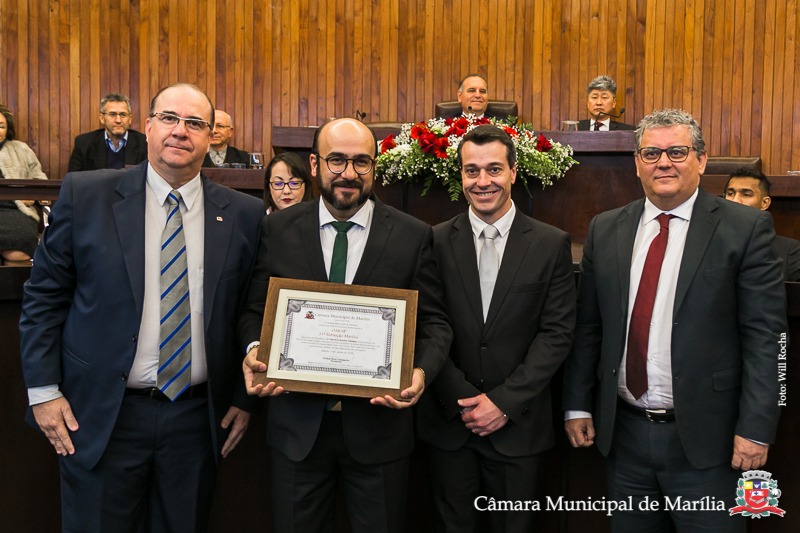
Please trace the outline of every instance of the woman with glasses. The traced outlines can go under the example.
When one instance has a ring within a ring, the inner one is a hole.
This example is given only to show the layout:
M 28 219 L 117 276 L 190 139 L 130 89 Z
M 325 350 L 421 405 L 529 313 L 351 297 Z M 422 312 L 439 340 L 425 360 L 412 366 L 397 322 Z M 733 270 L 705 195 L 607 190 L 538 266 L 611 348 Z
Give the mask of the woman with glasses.
M 267 214 L 313 198 L 309 163 L 295 153 L 289 152 L 283 152 L 272 159 L 266 169 L 264 195 L 264 201 L 267 208 Z
M 39 222 L 39 214 L 33 206 L 34 200 L 0 200 L 0 256 L 4 265 L 29 265 L 32 256 L 37 245 L 37 234 Z M 35 154 L 26 143 L 16 140 L 16 129 L 13 115 L 7 107 L 0 105 L 0 179 L 47 179 Z

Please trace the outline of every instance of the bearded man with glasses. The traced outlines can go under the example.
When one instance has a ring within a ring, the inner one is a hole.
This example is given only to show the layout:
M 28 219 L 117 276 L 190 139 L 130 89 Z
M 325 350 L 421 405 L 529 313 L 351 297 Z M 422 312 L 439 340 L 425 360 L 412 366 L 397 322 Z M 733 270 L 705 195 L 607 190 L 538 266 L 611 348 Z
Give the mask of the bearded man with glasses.
M 118 93 L 111 93 L 101 98 L 99 119 L 101 128 L 75 137 L 74 147 L 69 160 L 68 172 L 72 172 L 110 168 L 111 169 L 120 169 L 127 165 L 135 165 L 147 159 L 147 147 L 145 135 L 131 128 L 133 117 L 130 99 L 125 95 Z
M 267 443 L 270 448 L 274 531 L 320 532 L 333 530 L 337 481 L 346 487 L 347 508 L 353 533 L 404 532 L 407 477 L 414 436 L 411 406 L 415 405 L 444 362 L 452 336 L 442 302 L 442 288 L 436 272 L 430 226 L 380 202 L 373 193 L 374 167 L 377 145 L 373 131 L 354 119 L 337 119 L 322 125 L 315 134 L 309 163 L 321 195 L 320 201 L 304 202 L 265 217 L 261 244 L 239 330 L 241 350 L 246 354 L 243 369 L 248 393 L 268 398 Z M 412 385 L 401 392 L 402 402 L 388 396 L 366 399 L 303 393 L 284 394 L 284 389 L 274 383 L 253 385 L 254 372 L 264 372 L 267 366 L 256 359 L 269 280 L 271 276 L 318 281 L 417 290 L 419 294 Z M 344 243 L 344 252 L 339 263 L 334 259 Z
M 785 343 L 787 330 L 782 263 L 773 245 L 774 231 L 771 215 L 706 193 L 698 186 L 708 158 L 699 124 L 684 110 L 664 109 L 645 116 L 635 131 L 635 166 L 646 198 L 595 217 L 591 222 L 581 263 L 577 323 L 572 350 L 565 364 L 564 404 L 567 436 L 574 447 L 596 446 L 607 459 L 609 500 L 622 501 L 632 497 L 632 508 L 612 514 L 613 531 L 745 531 L 746 520 L 727 512 L 733 505 L 740 470 L 758 469 L 766 462 L 770 443 L 774 442 L 779 415 L 777 368 L 781 338 Z M 682 501 L 696 503 L 667 510 L 667 505 Z M 657 502 L 658 509 L 640 503 Z

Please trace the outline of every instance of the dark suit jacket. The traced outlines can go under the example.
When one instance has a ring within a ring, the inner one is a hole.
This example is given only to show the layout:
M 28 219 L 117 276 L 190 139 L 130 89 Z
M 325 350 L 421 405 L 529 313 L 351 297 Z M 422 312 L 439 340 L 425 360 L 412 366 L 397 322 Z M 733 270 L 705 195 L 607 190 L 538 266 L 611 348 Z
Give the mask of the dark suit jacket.
M 250 155 L 247 151 L 240 150 L 232 146 L 228 145 L 224 162 L 229 164 L 238 163 L 245 164 L 248 168 L 250 165 Z M 217 167 L 216 166 L 211 159 L 210 154 L 206 154 L 204 161 L 202 165 L 204 167 Z
M 456 450 L 467 442 L 471 434 L 460 419 L 457 400 L 484 393 L 511 419 L 504 427 L 487 437 L 497 451 L 508 456 L 522 456 L 542 452 L 554 444 L 551 402 L 550 380 L 568 353 L 575 319 L 575 286 L 569 238 L 565 232 L 530 218 L 517 210 L 509 234 L 487 318 L 484 325 L 477 259 L 469 217 L 464 213 L 434 228 L 434 251 L 445 288 L 445 301 L 454 333 L 450 355 L 430 390 L 422 398 L 418 411 L 420 439 L 442 449 Z
M 95 170 L 107 168 L 106 162 L 108 150 L 104 134 L 106 130 L 102 128 L 84 134 L 78 135 L 75 139 L 74 147 L 69 160 L 68 172 Z M 125 148 L 124 165 L 136 165 L 147 159 L 147 150 L 146 135 L 129 128 L 127 142 Z
M 783 261 L 783 268 L 784 280 L 794 282 L 800 281 L 800 241 L 791 238 L 780 236 L 775 236 L 775 244 L 779 254 Z
M 419 290 L 414 366 L 424 368 L 427 386 L 432 381 L 445 359 L 452 335 L 442 303 L 442 291 L 433 257 L 431 227 L 376 200 L 370 232 L 353 284 Z M 243 351 L 247 344 L 260 338 L 263 312 L 269 278 L 273 276 L 318 281 L 328 281 L 319 235 L 319 205 L 317 201 L 301 203 L 284 210 L 274 212 L 264 219 L 261 241 L 245 311 L 240 322 L 240 340 Z M 368 464 L 382 463 L 399 459 L 411 453 L 414 443 L 412 409 L 395 410 L 370 404 L 368 399 L 342 398 L 342 424 L 347 450 L 357 461 Z M 329 396 L 314 394 L 290 393 L 268 399 L 267 443 L 295 462 L 307 457 L 316 439 Z
M 671 350 L 674 410 L 680 440 L 690 463 L 696 468 L 706 468 L 727 463 L 732 457 L 733 434 L 760 442 L 773 443 L 779 415 L 777 392 L 777 357 L 780 334 L 787 331 L 785 298 L 780 261 L 772 244 L 774 233 L 770 214 L 709 195 L 701 190 L 694 206 L 680 267 L 674 304 Z M 610 450 L 617 406 L 617 373 L 626 343 L 629 281 L 633 245 L 644 204 L 644 199 L 594 217 L 590 225 L 581 266 L 577 325 L 573 348 L 565 366 L 565 409 L 593 412 L 598 449 L 606 456 Z
M 30 280 L 25 284 L 20 327 L 23 371 L 27 388 L 58 383 L 81 427 L 71 437 L 77 450 L 73 458 L 85 468 L 93 467 L 104 452 L 123 399 L 128 373 L 133 362 L 142 315 L 144 286 L 145 196 L 146 162 L 127 171 L 101 171 L 66 175 L 48 227 L 37 250 Z M 245 409 L 253 403 L 245 394 L 241 372 L 242 355 L 235 341 L 235 317 L 240 307 L 256 252 L 264 206 L 258 199 L 228 189 L 203 178 L 205 231 L 204 284 L 205 343 L 209 378 L 209 417 L 212 424 L 212 441 L 217 451 L 226 437 L 218 425 L 232 402 Z
M 635 130 L 637 128 L 635 126 L 624 123 L 611 120 L 609 123 L 609 131 L 631 130 Z M 590 129 L 591 121 L 588 119 L 578 121 L 578 131 L 589 131 Z
M 506 119 L 508 116 L 498 116 L 492 113 L 487 110 L 484 114 L 484 118 L 495 118 Z M 443 119 L 460 117 L 463 115 L 463 111 L 458 113 L 444 115 L 438 118 L 445 118 Z

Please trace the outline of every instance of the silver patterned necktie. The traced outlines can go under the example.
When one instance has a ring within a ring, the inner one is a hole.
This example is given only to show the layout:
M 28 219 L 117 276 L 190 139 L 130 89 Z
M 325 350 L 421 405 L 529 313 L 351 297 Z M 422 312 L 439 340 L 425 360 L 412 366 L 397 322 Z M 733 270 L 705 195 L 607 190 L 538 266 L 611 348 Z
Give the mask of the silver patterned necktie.
M 157 387 L 173 401 L 191 385 L 191 317 L 185 237 L 180 209 L 181 194 L 173 190 L 168 196 L 169 211 L 166 225 L 162 233 L 160 286 L 161 290 L 160 309 L 161 313 L 160 324 L 159 366 L 157 373 Z
M 487 225 L 483 230 L 481 234 L 483 240 L 479 260 L 479 272 L 483 313 L 484 321 L 486 320 L 499 268 L 499 259 L 494 240 L 499 235 L 499 231 L 492 225 Z

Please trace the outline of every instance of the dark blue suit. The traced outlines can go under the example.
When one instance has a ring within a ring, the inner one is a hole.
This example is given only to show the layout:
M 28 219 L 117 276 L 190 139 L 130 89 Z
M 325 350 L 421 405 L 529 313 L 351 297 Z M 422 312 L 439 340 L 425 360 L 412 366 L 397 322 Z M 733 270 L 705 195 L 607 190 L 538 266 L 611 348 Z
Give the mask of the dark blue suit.
M 64 459 L 89 470 L 95 467 L 105 452 L 125 396 L 127 377 L 133 363 L 142 315 L 145 279 L 145 207 L 147 162 L 127 171 L 100 170 L 66 176 L 48 228 L 38 248 L 30 280 L 25 285 L 20 328 L 23 371 L 27 388 L 58 384 L 81 427 L 71 434 L 76 453 Z M 218 426 L 230 405 L 246 408 L 251 404 L 244 391 L 240 367 L 242 354 L 235 348 L 234 323 L 255 257 L 263 211 L 261 201 L 203 179 L 205 243 L 203 290 L 208 383 L 208 416 L 211 446 L 216 457 L 226 435 Z

